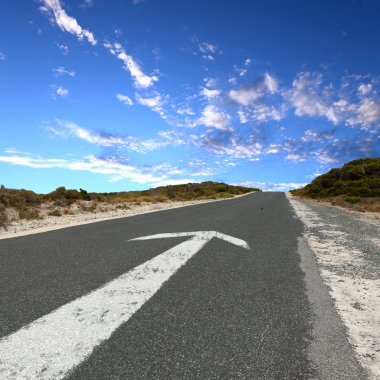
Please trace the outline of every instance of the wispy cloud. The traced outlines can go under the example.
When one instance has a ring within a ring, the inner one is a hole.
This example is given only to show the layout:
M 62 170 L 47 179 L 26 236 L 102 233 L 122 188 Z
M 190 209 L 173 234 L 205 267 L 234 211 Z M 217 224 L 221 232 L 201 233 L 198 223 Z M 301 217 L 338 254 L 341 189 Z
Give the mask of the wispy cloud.
M 217 54 L 221 54 L 222 53 L 217 46 L 207 42 L 200 42 L 198 46 L 198 47 L 203 59 L 209 61 L 214 61 Z
M 49 13 L 52 17 L 51 20 L 56 23 L 58 27 L 62 30 L 74 35 L 81 41 L 85 38 L 93 46 L 97 44 L 97 42 L 93 34 L 88 30 L 81 27 L 78 23 L 76 19 L 68 15 L 62 7 L 59 0 L 40 0 L 43 5 L 40 7 L 42 11 Z
M 94 0 L 83 0 L 83 1 L 80 5 L 80 7 L 85 9 L 87 8 L 91 8 L 94 4 Z
M 69 77 L 73 77 L 77 74 L 73 71 L 70 71 L 61 66 L 59 66 L 53 70 L 54 73 L 59 76 L 66 75 L 71 76 Z
M 57 47 L 61 50 L 63 55 L 68 55 L 69 53 L 69 47 L 67 45 L 61 44 L 57 44 Z
M 6 56 L 1 50 L 0 52 L 0 61 L 6 60 L 7 57 Z
M 124 95 L 120 93 L 118 93 L 117 95 L 116 93 L 116 98 L 125 105 L 129 106 L 133 105 L 133 101 L 126 95 Z
M 258 142 L 251 139 L 244 139 L 235 134 L 230 131 L 223 131 L 217 130 L 210 133 L 207 133 L 193 138 L 192 143 L 197 146 L 200 146 L 218 155 L 225 155 L 234 158 L 243 158 L 241 159 L 250 158 L 262 154 L 263 150 L 263 146 Z
M 133 136 L 120 136 L 107 133 L 96 133 L 80 126 L 73 122 L 56 119 L 56 122 L 60 129 L 56 127 L 49 127 L 48 129 L 56 135 L 61 137 L 64 136 L 74 136 L 90 144 L 93 144 L 102 147 L 123 147 L 129 150 L 141 153 L 160 149 L 169 145 L 182 145 L 184 142 L 180 135 L 170 131 L 160 131 L 156 139 L 148 139 L 144 140 Z
M 39 169 L 47 169 L 51 168 L 58 169 L 64 169 L 76 171 L 85 171 L 98 174 L 107 175 L 111 181 L 126 179 L 131 180 L 132 182 L 144 184 L 155 183 L 159 181 L 168 180 L 168 178 L 164 175 L 156 173 L 156 169 L 154 167 L 148 168 L 143 168 L 118 162 L 112 159 L 99 158 L 92 155 L 87 156 L 82 159 L 76 160 L 57 159 L 53 158 L 48 159 L 27 157 L 14 155 L 12 156 L 0 156 L 0 162 L 3 162 L 16 165 Z
M 140 96 L 137 96 L 137 100 L 139 104 L 143 105 L 149 108 L 156 109 L 160 109 L 162 104 L 162 99 L 160 95 L 158 94 L 156 94 L 156 96 L 148 98 L 144 98 Z
M 128 163 L 122 162 L 115 158 L 102 158 L 91 155 L 86 156 L 81 159 L 75 159 L 71 160 L 58 158 L 35 158 L 28 156 L 16 154 L 5 156 L 0 156 L 0 162 L 37 169 L 64 169 L 74 171 L 83 171 L 107 176 L 109 182 L 116 182 L 124 180 L 129 180 L 135 183 L 143 184 L 147 184 L 151 187 L 170 185 L 195 182 L 193 178 L 177 177 L 182 171 L 167 165 L 139 166 L 133 165 Z
M 104 47 L 113 55 L 114 55 L 124 63 L 124 69 L 130 72 L 136 87 L 141 88 L 146 88 L 151 87 L 154 83 L 158 81 L 158 77 L 154 75 L 149 76 L 144 73 L 139 65 L 132 56 L 127 54 L 125 50 L 120 43 L 111 43 L 108 41 L 104 41 Z
M 243 106 L 248 106 L 252 104 L 262 98 L 267 94 L 275 94 L 278 90 L 278 86 L 277 81 L 274 77 L 267 73 L 265 73 L 263 77 L 258 80 L 254 85 L 250 86 L 243 86 L 236 90 L 230 90 L 229 95 L 230 99 L 239 104 Z

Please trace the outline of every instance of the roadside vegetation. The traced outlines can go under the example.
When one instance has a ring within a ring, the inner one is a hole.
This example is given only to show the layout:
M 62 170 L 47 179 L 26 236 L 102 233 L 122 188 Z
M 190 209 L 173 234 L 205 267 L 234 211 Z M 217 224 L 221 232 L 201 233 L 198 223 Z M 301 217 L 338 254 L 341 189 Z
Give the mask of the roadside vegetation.
M 159 187 L 143 191 L 136 191 L 105 193 L 88 192 L 83 189 L 67 189 L 63 186 L 47 194 L 38 194 L 28 190 L 9 189 L 2 185 L 0 189 L 0 227 L 5 227 L 13 221 L 21 219 L 30 220 L 52 216 L 73 215 L 79 213 L 100 212 L 104 211 L 128 209 L 133 206 L 149 203 L 157 203 L 173 201 L 185 201 L 228 198 L 254 191 L 261 191 L 257 189 L 208 181 L 208 182 L 183 184 Z
M 310 198 L 322 201 L 326 201 L 332 204 L 358 211 L 380 212 L 380 158 L 369 158 L 351 161 L 347 163 L 341 168 L 335 168 L 326 173 L 315 178 L 311 183 L 300 189 L 292 190 L 291 194 L 301 197 Z

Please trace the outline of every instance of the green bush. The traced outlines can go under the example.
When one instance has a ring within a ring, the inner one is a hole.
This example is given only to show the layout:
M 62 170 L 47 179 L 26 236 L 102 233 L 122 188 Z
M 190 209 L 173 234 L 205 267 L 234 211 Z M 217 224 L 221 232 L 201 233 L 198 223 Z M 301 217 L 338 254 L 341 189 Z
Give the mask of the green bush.
M 345 198 L 345 201 L 349 203 L 354 204 L 360 203 L 361 199 L 362 198 L 356 197 L 347 197 L 349 198 Z
M 376 197 L 380 196 L 380 158 L 370 158 L 351 161 L 340 168 L 336 168 L 331 170 L 327 173 L 316 178 L 309 184 L 303 188 L 290 191 L 295 195 L 304 196 L 314 198 L 332 197 L 342 195 L 357 197 Z

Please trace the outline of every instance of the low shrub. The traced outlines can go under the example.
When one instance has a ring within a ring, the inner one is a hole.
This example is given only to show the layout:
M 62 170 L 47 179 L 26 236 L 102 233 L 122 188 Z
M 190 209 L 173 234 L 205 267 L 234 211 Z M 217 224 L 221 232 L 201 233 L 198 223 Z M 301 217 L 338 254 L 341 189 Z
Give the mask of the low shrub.
M 59 209 L 55 209 L 51 211 L 47 214 L 50 216 L 54 216 L 61 217 L 62 215 L 61 211 Z
M 8 219 L 5 206 L 1 203 L 0 204 L 0 227 L 6 228 L 4 227 L 6 227 L 8 223 Z
M 30 220 L 39 219 L 41 218 L 38 210 L 34 209 L 24 209 L 19 211 L 19 218 L 21 219 Z
M 352 204 L 356 204 L 361 202 L 361 198 L 357 197 L 347 197 L 349 198 L 345 198 L 345 201 Z

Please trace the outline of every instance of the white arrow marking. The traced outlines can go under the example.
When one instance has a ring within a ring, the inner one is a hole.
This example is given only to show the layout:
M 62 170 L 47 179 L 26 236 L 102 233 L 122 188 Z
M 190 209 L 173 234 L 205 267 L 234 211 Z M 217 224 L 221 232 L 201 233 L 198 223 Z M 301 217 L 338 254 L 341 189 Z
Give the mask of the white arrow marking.
M 33 322 L 14 333 L 0 340 L 0 379 L 62 379 L 75 367 L 88 357 L 96 346 L 105 340 L 109 339 L 114 330 L 130 319 L 133 314 L 160 289 L 163 284 L 210 240 L 215 237 L 219 238 L 247 249 L 250 249 L 245 241 L 213 231 L 153 235 L 130 240 L 142 240 L 160 238 L 184 236 L 194 236 L 189 240 L 181 243 L 113 280 L 102 287 L 61 307 L 49 314 Z

